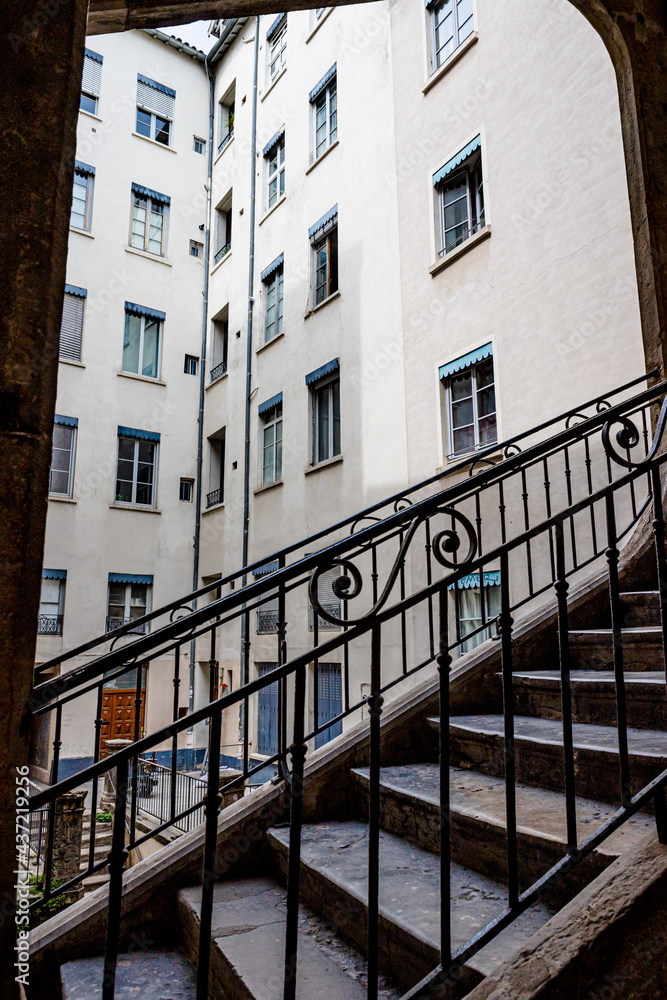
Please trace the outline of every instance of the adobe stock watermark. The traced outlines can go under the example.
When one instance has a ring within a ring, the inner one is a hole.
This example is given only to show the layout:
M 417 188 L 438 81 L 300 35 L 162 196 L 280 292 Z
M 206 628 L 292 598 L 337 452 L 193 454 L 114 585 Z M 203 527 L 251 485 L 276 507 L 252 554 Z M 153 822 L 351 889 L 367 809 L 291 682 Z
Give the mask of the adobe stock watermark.
M 15 829 L 17 865 L 14 873 L 16 877 L 15 889 L 16 897 L 16 910 L 15 914 L 16 936 L 14 967 L 16 971 L 15 981 L 25 986 L 29 985 L 30 956 L 29 933 L 29 891 L 30 818 L 28 793 L 29 787 L 29 767 L 25 765 L 16 768 L 15 789 Z

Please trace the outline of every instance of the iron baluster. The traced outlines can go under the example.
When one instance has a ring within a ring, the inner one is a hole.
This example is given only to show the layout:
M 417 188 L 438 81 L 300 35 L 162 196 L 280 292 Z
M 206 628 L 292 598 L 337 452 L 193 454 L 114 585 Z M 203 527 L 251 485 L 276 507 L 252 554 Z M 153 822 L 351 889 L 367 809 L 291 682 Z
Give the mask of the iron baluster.
M 572 704 L 567 593 L 569 588 L 567 580 L 563 523 L 559 522 L 555 529 L 557 564 L 557 575 L 555 585 L 558 607 L 558 626 L 559 658 L 561 686 L 566 815 L 568 852 L 572 855 L 576 852 L 578 842 L 576 812 L 575 769 L 573 739 Z
M 376 1000 L 378 993 L 379 967 L 378 955 L 379 945 L 379 851 L 380 829 L 380 772 L 381 736 L 380 729 L 383 699 L 381 692 L 381 626 L 375 623 L 371 631 L 371 690 L 368 699 L 370 723 L 369 804 L 368 902 L 367 954 L 368 958 L 368 1000 Z
M 607 543 L 606 555 L 608 564 L 609 593 L 610 601 L 613 650 L 613 658 L 616 694 L 619 761 L 621 789 L 621 800 L 623 807 L 628 808 L 631 798 L 627 727 L 627 713 L 624 674 L 624 658 L 622 640 L 622 613 L 618 574 L 619 552 L 617 546 L 617 534 L 614 495 L 610 492 L 606 497 Z
M 667 560 L 665 554 L 665 522 L 662 498 L 662 490 L 659 467 L 653 466 L 651 473 L 652 482 L 651 486 L 653 505 L 653 520 L 652 524 L 656 557 L 656 563 L 660 604 L 660 611 L 663 647 L 663 655 L 667 682 Z
M 440 838 L 440 964 L 443 969 L 448 968 L 451 963 L 452 948 L 451 931 L 451 824 L 450 801 L 450 734 L 449 677 L 452 659 L 449 648 L 448 605 L 448 591 L 443 587 L 439 593 L 439 651 L 436 659 L 439 676 L 439 706 L 440 716 L 439 741 Z
M 279 688 L 278 695 L 278 770 L 282 777 L 285 777 L 286 769 L 287 743 L 287 679 L 281 678 L 278 683 Z M 277 641 L 278 664 L 281 665 L 287 662 L 286 617 L 285 586 L 281 583 L 278 593 L 278 608 Z M 282 555 L 279 561 L 279 568 L 284 568 L 285 559 Z
M 248 611 L 244 611 L 242 618 L 242 629 L 243 633 L 242 646 L 243 685 L 247 685 L 250 680 L 250 652 L 251 644 L 249 636 L 250 634 L 250 620 Z M 246 695 L 243 701 L 243 770 L 244 778 L 247 778 L 249 769 L 249 749 L 250 737 L 249 714 L 249 699 Z
M 49 898 L 51 894 L 51 886 L 53 866 L 53 857 L 55 834 L 55 825 L 57 802 L 57 798 L 53 798 L 49 809 L 47 850 L 46 854 L 44 880 L 44 897 Z M 62 745 L 62 706 L 59 702 L 56 709 L 56 722 L 53 746 L 54 750 L 51 785 L 56 785 L 58 781 L 58 776 L 60 749 Z
M 89 868 L 93 867 L 95 860 L 96 818 L 97 813 L 98 779 L 97 774 L 92 778 L 91 793 L 90 837 L 88 861 Z M 105 722 L 102 718 L 103 688 L 103 680 L 97 687 L 97 695 L 96 714 L 94 728 L 94 747 L 93 762 L 97 763 L 100 758 L 101 729 Z
M 130 842 L 134 842 L 135 834 L 137 809 L 138 781 L 138 758 L 133 758 L 134 762 L 131 771 L 130 819 Z M 137 674 L 134 704 L 135 708 L 133 729 L 134 731 L 133 739 L 136 744 L 140 736 L 141 722 L 142 690 L 143 664 L 137 667 Z
M 372 583 L 373 605 L 375 605 L 378 599 L 378 577 L 377 554 L 377 549 L 375 544 L 371 548 L 372 556 L 372 562 L 371 579 Z
M 551 518 L 551 486 L 549 476 L 548 459 L 546 456 L 543 461 L 545 496 L 545 505 L 547 518 Z M 550 528 L 548 532 L 551 572 L 552 581 L 555 578 L 555 558 L 552 532 Z
M 426 578 L 428 587 L 432 582 L 432 550 L 430 532 L 430 520 L 426 519 L 424 523 L 425 529 Z M 429 650 L 430 657 L 434 657 L 435 653 L 434 619 L 433 610 L 433 598 L 429 595 L 427 604 L 428 614 Z
M 522 499 L 524 514 L 524 527 L 527 532 L 530 528 L 530 518 L 528 501 L 529 495 L 527 485 L 526 468 L 521 469 L 522 491 Z M 534 592 L 533 585 L 532 556 L 531 543 L 529 538 L 526 543 L 527 573 L 529 592 L 532 596 Z
M 128 757 L 121 755 L 116 766 L 116 784 L 111 849 L 108 856 L 109 872 L 108 913 L 102 991 L 102 1000 L 114 1000 L 116 972 L 120 932 L 123 875 L 128 852 L 125 847 L 125 831 L 128 785 Z
M 401 645 L 402 671 L 404 675 L 407 673 L 407 624 L 405 611 L 402 611 L 400 616 L 401 626 Z M 400 565 L 400 572 L 399 576 L 400 584 L 400 598 L 402 604 L 405 600 L 406 595 L 405 576 L 405 559 L 402 559 Z M 399 532 L 399 547 L 402 547 L 404 539 L 404 531 Z
M 504 500 L 504 486 L 502 478 L 498 483 L 499 491 L 499 505 L 498 507 L 500 516 L 501 536 L 501 542 L 504 546 L 506 542 L 506 506 Z
M 586 476 L 587 482 L 588 496 L 593 495 L 592 466 L 592 462 L 590 454 L 590 448 L 589 437 L 585 435 L 584 440 Z M 597 556 L 598 548 L 595 515 L 595 506 L 591 504 L 590 508 L 591 534 L 593 551 Z
M 567 505 L 571 507 L 573 500 L 572 485 L 571 481 L 572 471 L 570 466 L 569 453 L 567 446 L 564 450 L 566 488 L 567 498 Z M 571 550 L 573 565 L 575 569 L 578 567 L 576 533 L 574 518 L 570 518 L 570 530 Z
M 222 709 L 215 708 L 210 717 L 208 755 L 207 791 L 204 799 L 205 819 L 205 834 L 202 876 L 202 892 L 197 973 L 196 1000 L 208 1000 L 208 987 L 210 958 L 213 902 L 215 879 L 215 862 L 217 842 L 218 815 L 222 799 L 219 788 L 221 730 Z
M 514 724 L 514 701 L 512 667 L 512 624 L 509 582 L 509 564 L 507 551 L 503 551 L 500 560 L 501 611 L 499 625 L 501 641 L 502 682 L 503 694 L 505 777 L 507 843 L 508 899 L 510 909 L 517 907 L 519 897 L 517 839 L 516 798 L 516 754 Z
M 307 748 L 305 742 L 306 668 L 304 664 L 297 669 L 295 676 L 293 742 L 290 750 L 292 761 L 291 777 L 288 784 L 289 798 L 289 845 L 284 972 L 284 1000 L 295 1000 L 297 979 L 298 929 L 299 914 L 303 783 L 304 766 Z

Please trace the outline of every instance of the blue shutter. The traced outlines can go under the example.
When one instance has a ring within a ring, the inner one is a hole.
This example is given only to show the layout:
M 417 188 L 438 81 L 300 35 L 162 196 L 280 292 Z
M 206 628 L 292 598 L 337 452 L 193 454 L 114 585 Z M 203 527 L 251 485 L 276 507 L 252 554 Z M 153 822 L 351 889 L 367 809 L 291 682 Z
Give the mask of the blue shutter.
M 278 751 L 278 683 L 277 681 L 259 690 L 258 695 L 258 753 L 265 755 L 272 755 Z M 274 662 L 258 663 L 259 677 L 265 676 L 279 666 Z
M 323 726 L 331 719 L 341 714 L 342 710 L 342 681 L 340 664 L 318 664 L 318 728 Z M 319 748 L 342 733 L 342 719 L 338 721 L 315 737 L 315 749 Z

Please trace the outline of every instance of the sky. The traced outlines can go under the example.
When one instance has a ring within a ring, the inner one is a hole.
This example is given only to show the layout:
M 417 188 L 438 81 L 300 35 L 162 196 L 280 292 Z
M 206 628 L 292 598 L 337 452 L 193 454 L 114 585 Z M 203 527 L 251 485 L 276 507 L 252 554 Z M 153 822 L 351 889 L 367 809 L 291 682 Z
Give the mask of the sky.
M 205 52 L 209 51 L 210 49 L 217 40 L 214 36 L 208 37 L 207 31 L 210 20 L 203 20 L 171 27 L 165 27 L 158 29 L 164 32 L 175 36 L 181 38 L 184 42 Z

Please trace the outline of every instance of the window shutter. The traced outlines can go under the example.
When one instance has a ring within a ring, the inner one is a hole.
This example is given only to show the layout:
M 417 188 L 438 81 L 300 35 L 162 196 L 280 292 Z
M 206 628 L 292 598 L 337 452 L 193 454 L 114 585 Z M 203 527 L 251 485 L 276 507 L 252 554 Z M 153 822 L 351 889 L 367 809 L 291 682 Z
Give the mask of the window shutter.
M 340 600 L 335 594 L 333 590 L 334 581 L 340 576 L 340 569 L 336 566 L 320 576 L 318 583 L 318 596 L 320 603 L 324 609 L 338 616 L 340 613 Z M 329 623 L 324 624 L 329 625 Z
M 172 121 L 174 113 L 174 97 L 161 91 L 147 85 L 139 80 L 137 86 L 137 104 L 142 108 Z
M 87 55 L 84 57 L 84 63 L 82 79 L 82 91 L 93 96 L 99 97 L 102 63 Z
M 76 295 L 65 294 L 60 336 L 60 357 L 81 362 L 81 348 L 84 306 L 84 299 Z

